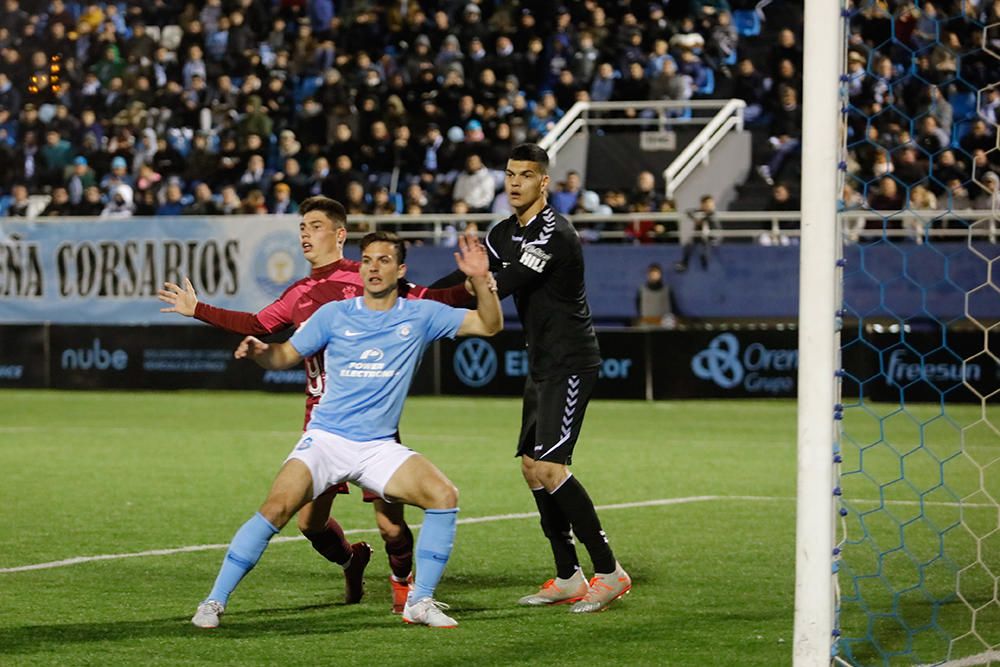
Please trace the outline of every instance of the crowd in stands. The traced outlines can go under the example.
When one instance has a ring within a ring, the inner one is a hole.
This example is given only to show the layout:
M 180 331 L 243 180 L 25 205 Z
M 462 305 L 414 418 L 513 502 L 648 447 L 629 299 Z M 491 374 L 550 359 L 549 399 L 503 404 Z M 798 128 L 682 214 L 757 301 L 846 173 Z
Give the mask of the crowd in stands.
M 801 13 L 771 43 L 750 52 L 733 15 L 753 16 L 757 0 L 722 0 L 518 2 L 431 0 L 396 1 L 250 0 L 79 2 L 71 0 L 0 0 L 0 195 L 6 215 L 25 215 L 34 194 L 49 196 L 43 215 L 129 216 L 294 213 L 300 200 L 320 192 L 344 202 L 350 213 L 506 212 L 501 175 L 511 146 L 538 139 L 578 100 L 688 99 L 712 95 L 744 99 L 747 125 L 770 136 L 768 154 L 759 157 L 758 176 L 774 186 L 775 209 L 797 207 L 794 168 L 800 152 L 802 76 Z M 897 209 L 909 202 L 930 207 L 986 207 L 998 197 L 996 127 L 1000 89 L 976 95 L 1000 79 L 999 60 L 983 49 L 984 25 L 1000 22 L 1000 1 L 868 0 L 850 19 L 848 181 L 844 204 Z M 669 211 L 670 205 L 642 174 L 635 188 L 591 193 L 577 176 L 559 184 L 551 200 L 563 212 Z M 651 242 L 663 231 L 650 223 L 630 236 L 637 242 Z
M 508 149 L 518 142 L 539 139 L 577 99 L 644 99 L 651 95 L 690 97 L 716 55 L 735 48 L 724 26 L 729 19 L 727 0 L 695 0 L 678 12 L 679 5 L 581 2 L 562 7 L 550 3 L 436 2 L 371 2 L 216 0 L 200 3 L 159 0 L 134 3 L 4 0 L 0 21 L 0 194 L 8 195 L 7 214 L 23 214 L 31 194 L 51 195 L 45 214 L 106 216 L 294 212 L 298 201 L 318 192 L 344 201 L 351 212 L 446 212 L 456 208 L 477 212 L 492 211 Z M 706 44 L 699 31 L 719 37 Z
M 24 214 L 30 195 L 51 195 L 45 215 L 162 215 L 220 213 L 295 212 L 296 202 L 318 192 L 343 200 L 351 212 L 405 213 L 502 210 L 502 170 L 511 145 L 539 139 L 576 100 L 690 99 L 734 63 L 738 41 L 731 11 L 755 4 L 738 0 L 686 0 L 678 2 L 499 2 L 487 1 L 333 2 L 329 0 L 211 0 L 201 3 L 160 0 L 124 3 L 59 0 L 4 0 L 0 20 L 0 194 L 7 197 L 6 214 Z
M 843 197 L 844 206 L 889 211 L 904 209 L 996 209 L 1000 203 L 1000 153 L 997 142 L 997 109 L 1000 105 L 1000 57 L 1000 34 L 986 27 L 1000 22 L 1000 3 L 986 0 L 947 0 L 923 2 L 879 0 L 856 11 L 850 21 L 846 76 L 848 148 L 847 176 Z M 905 218 L 893 221 L 890 226 L 908 223 L 918 228 L 928 220 Z M 868 221 L 869 227 L 882 225 L 881 221 Z

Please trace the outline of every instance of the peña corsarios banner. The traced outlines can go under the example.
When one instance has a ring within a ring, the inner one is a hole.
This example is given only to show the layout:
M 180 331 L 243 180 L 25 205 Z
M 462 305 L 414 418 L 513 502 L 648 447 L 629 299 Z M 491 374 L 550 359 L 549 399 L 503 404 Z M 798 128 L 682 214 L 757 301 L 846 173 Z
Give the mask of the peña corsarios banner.
M 112 220 L 79 219 L 48 221 L 21 221 L 10 218 L 0 220 L 0 323 L 117 324 L 191 324 L 187 318 L 158 312 L 161 304 L 155 296 L 165 281 L 180 283 L 186 276 L 192 281 L 200 299 L 219 307 L 255 312 L 270 302 L 294 281 L 307 275 L 310 267 L 301 254 L 297 216 L 275 217 L 165 217 Z

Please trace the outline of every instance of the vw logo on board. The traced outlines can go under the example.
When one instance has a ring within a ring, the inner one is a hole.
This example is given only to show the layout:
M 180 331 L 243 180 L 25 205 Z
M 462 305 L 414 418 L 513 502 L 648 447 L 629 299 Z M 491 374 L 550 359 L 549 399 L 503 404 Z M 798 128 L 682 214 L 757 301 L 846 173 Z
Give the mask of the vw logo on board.
M 456 375 L 463 384 L 470 387 L 481 387 L 486 385 L 496 376 L 498 364 L 496 352 L 490 344 L 479 338 L 469 338 L 462 342 L 455 350 L 453 364 Z

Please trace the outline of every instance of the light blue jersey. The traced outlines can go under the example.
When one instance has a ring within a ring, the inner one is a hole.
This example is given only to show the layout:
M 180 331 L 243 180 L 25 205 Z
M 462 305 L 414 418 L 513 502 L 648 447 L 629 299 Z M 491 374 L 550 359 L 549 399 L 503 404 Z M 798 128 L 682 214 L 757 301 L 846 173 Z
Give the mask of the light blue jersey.
M 315 312 L 293 335 L 290 342 L 303 358 L 325 349 L 326 390 L 313 411 L 307 428 L 324 430 L 352 440 L 363 441 L 393 438 L 396 433 L 405 398 L 424 350 L 434 340 L 446 337 L 454 338 L 468 310 L 453 308 L 433 301 L 398 299 L 394 307 L 386 312 L 367 309 L 362 296 L 351 300 L 327 303 Z

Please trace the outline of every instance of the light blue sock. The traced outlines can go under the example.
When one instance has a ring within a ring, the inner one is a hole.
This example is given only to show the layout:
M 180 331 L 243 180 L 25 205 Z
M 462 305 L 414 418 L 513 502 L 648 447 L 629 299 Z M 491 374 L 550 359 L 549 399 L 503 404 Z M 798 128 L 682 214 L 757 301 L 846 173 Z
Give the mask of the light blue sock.
M 258 512 L 245 523 L 236 533 L 232 539 L 212 590 L 207 599 L 215 600 L 225 605 L 230 595 L 242 579 L 258 562 L 272 537 L 280 531 Z
M 416 545 L 415 555 L 416 569 L 414 588 L 410 595 L 410 600 L 415 601 L 428 597 L 433 597 L 434 590 L 440 580 L 452 550 L 456 530 L 458 507 L 450 509 L 438 510 L 426 510 L 422 527 Z

